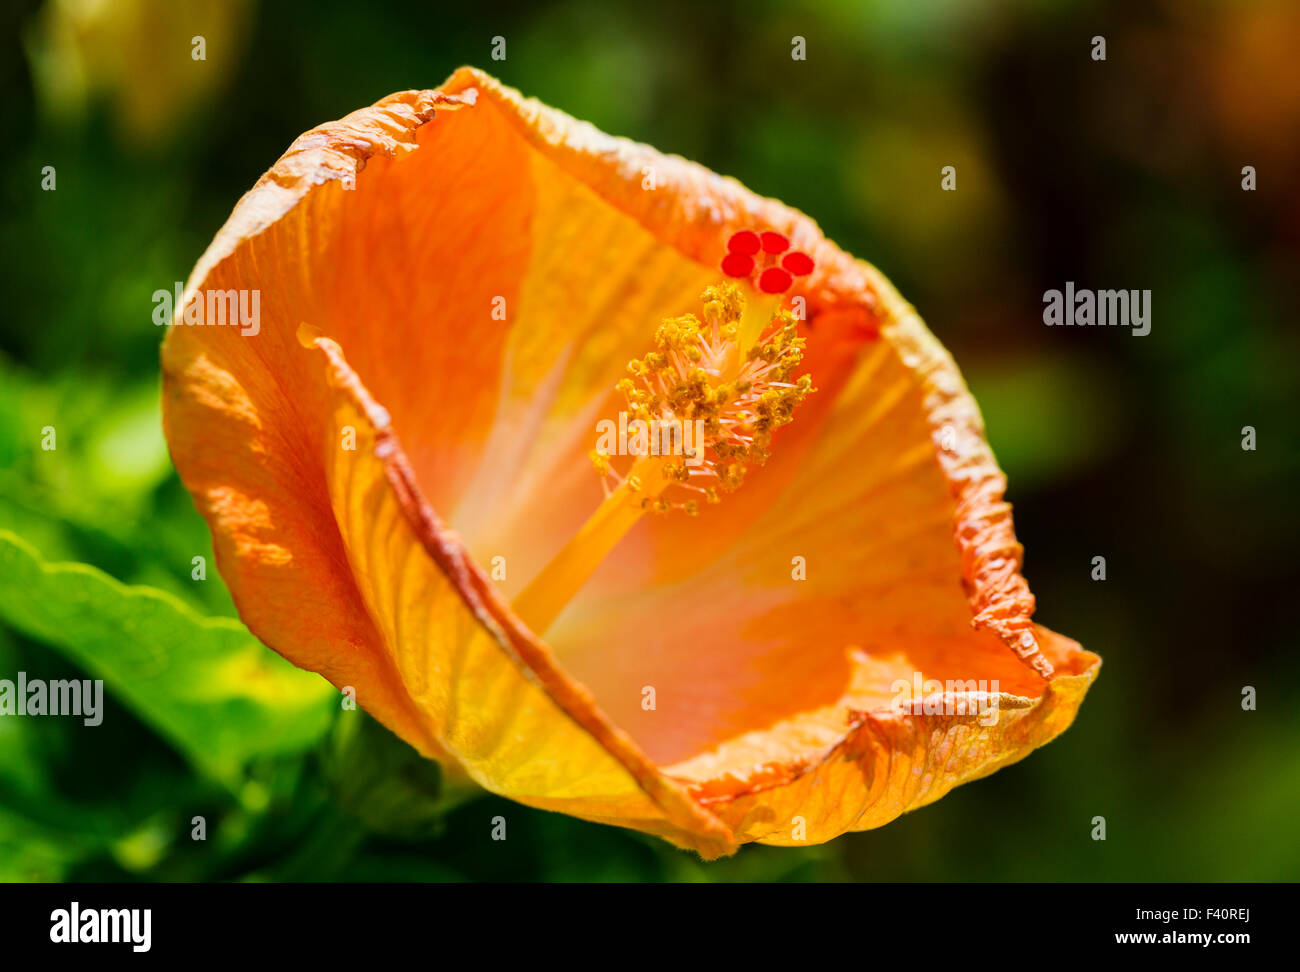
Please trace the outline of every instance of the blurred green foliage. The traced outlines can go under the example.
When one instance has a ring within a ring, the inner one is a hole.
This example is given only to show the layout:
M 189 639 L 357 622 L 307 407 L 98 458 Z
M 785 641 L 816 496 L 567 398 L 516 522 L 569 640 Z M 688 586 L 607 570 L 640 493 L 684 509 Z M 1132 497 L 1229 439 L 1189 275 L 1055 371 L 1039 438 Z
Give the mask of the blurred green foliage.
M 0 74 L 9 138 L 0 173 L 0 285 L 9 306 L 0 321 L 0 531 L 0 676 L 104 677 L 109 712 L 93 732 L 75 720 L 0 718 L 0 879 L 295 880 L 1292 880 L 1300 867 L 1300 836 L 1291 819 L 1300 784 L 1300 664 L 1294 625 L 1283 610 L 1297 586 L 1297 261 L 1300 245 L 1300 69 L 1284 39 L 1298 35 L 1300 12 L 1287 2 L 1062 2 L 931 0 L 503 4 L 228 2 L 78 4 L 29 0 L 6 8 Z M 1007 475 L 1042 621 L 1102 653 L 1106 664 L 1074 727 L 1045 751 L 880 830 L 797 851 L 752 846 L 710 865 L 651 839 L 496 800 L 446 793 L 440 774 L 360 713 L 341 710 L 324 681 L 288 668 L 244 632 L 215 570 L 207 532 L 170 466 L 158 424 L 157 344 L 150 294 L 183 278 L 239 196 L 299 133 L 401 88 L 433 86 L 466 62 L 600 127 L 694 159 L 807 211 L 844 247 L 880 265 L 961 362 Z M 1041 293 L 1065 282 L 1153 290 L 1151 336 L 1041 326 Z M 209 36 L 209 61 L 188 59 L 191 35 Z M 957 166 L 958 192 L 939 192 L 941 166 Z M 1259 712 L 1241 711 L 1243 685 L 1259 689 Z M 1093 35 L 1108 37 L 1107 62 L 1089 59 Z M 1242 165 L 1258 168 L 1258 191 L 1240 190 Z M 1107 582 L 1088 579 L 1095 555 L 1108 558 Z M 489 840 L 494 816 L 508 818 L 508 841 Z M 1090 840 L 1093 816 L 1107 817 L 1108 840 Z M 507 60 L 488 60 L 495 35 L 507 38 Z M 789 58 L 793 35 L 807 39 L 807 61 Z M 44 166 L 55 166 L 58 191 L 41 191 Z M 1240 448 L 1245 425 L 1257 428 L 1257 451 Z M 207 841 L 190 840 L 194 817 L 207 819 Z M 57 428 L 58 449 L 40 449 L 44 427 Z M 193 557 L 207 558 L 207 580 L 192 579 Z

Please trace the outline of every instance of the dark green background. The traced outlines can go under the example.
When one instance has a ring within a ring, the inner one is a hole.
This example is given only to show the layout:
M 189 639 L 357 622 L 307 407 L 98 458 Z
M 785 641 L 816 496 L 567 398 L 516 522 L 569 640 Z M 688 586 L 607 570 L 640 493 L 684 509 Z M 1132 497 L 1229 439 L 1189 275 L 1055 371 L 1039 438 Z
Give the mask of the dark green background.
M 1040 753 L 881 829 L 801 851 L 754 847 L 710 865 L 651 839 L 491 799 L 437 801 L 437 773 L 358 718 L 339 717 L 329 736 L 296 755 L 258 754 L 220 785 L 113 688 L 104 725 L 0 719 L 0 879 L 1016 880 L 1288 880 L 1300 872 L 1300 665 L 1291 608 L 1297 587 L 1297 258 L 1300 254 L 1300 73 L 1294 51 L 1300 16 L 1295 3 L 734 2 L 504 3 L 243 3 L 230 31 L 212 31 L 207 63 L 188 59 L 192 11 L 226 4 L 161 4 L 183 12 L 83 38 L 143 36 L 140 46 L 72 97 L 49 88 L 76 66 L 76 42 L 56 43 L 59 4 L 11 3 L 4 17 L 0 358 L 0 527 L 21 535 L 48 560 L 86 562 L 125 582 L 162 588 L 208 616 L 234 613 L 218 576 L 190 580 L 190 557 L 211 552 L 206 530 L 170 466 L 158 426 L 158 342 L 150 294 L 184 278 L 237 199 L 299 133 L 400 89 L 434 86 L 465 62 L 599 127 L 699 161 L 808 212 L 834 240 L 886 272 L 957 358 L 984 412 L 991 442 L 1006 472 L 1041 622 L 1077 638 L 1106 661 L 1073 729 Z M 1043 327 L 1042 293 L 1069 280 L 1082 287 L 1151 289 L 1152 333 Z M 0 677 L 76 675 L 77 652 L 0 617 Z M 144 92 L 162 95 L 153 126 L 130 126 L 125 106 Z M 213 71 L 209 90 L 189 95 L 183 71 Z M 129 19 L 160 4 L 119 2 L 107 16 Z M 208 817 L 210 840 L 188 840 L 192 815 Z M 957 166 L 958 192 L 939 192 L 939 169 Z M 40 428 L 59 428 L 58 451 L 40 451 Z M 507 817 L 509 840 L 490 841 L 490 819 Z M 57 167 L 57 191 L 40 191 L 43 165 Z M 1241 190 L 1244 164 L 1257 166 L 1258 191 Z M 1241 710 L 1244 685 L 1258 688 L 1258 712 Z M 1107 61 L 1091 60 L 1092 36 L 1107 37 Z M 493 36 L 507 38 L 507 60 L 489 60 Z M 807 61 L 790 59 L 792 36 L 806 37 Z M 1096 555 L 1109 563 L 1105 582 L 1089 579 Z M 1108 840 L 1090 839 L 1096 815 L 1106 817 Z M 1245 425 L 1257 429 L 1258 449 L 1242 451 Z

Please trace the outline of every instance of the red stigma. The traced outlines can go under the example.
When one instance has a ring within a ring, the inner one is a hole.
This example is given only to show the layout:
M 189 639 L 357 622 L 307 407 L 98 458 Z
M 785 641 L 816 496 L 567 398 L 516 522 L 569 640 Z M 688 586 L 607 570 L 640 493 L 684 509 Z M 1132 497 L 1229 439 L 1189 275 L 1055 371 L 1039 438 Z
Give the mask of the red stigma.
M 758 284 L 761 291 L 770 294 L 781 294 L 791 286 L 792 280 L 790 273 L 780 268 L 773 267 L 766 270 L 761 274 Z
M 780 263 L 784 269 L 794 276 L 805 276 L 812 272 L 815 263 L 807 254 L 797 251 L 786 254 Z
M 752 256 L 742 252 L 731 252 L 721 261 L 721 269 L 727 276 L 736 278 L 747 277 L 752 273 L 755 264 Z
M 730 254 L 752 256 L 759 252 L 761 244 L 758 234 L 748 230 L 742 230 L 732 235 L 727 244 L 727 248 Z
M 758 273 L 757 287 L 762 293 L 779 294 L 789 289 L 795 276 L 805 276 L 813 270 L 814 262 L 807 254 L 799 251 L 789 252 L 790 242 L 786 235 L 773 231 L 740 230 L 731 235 L 727 243 L 728 252 L 721 261 L 721 270 L 731 278 L 751 278 Z

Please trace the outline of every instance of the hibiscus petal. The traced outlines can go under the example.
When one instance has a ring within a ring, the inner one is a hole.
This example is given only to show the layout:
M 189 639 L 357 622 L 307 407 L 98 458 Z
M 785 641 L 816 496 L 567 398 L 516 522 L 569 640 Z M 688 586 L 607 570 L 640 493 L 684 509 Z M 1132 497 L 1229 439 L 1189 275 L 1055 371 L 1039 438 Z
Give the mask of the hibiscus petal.
M 174 327 L 164 345 L 164 418 L 175 463 L 213 529 L 218 561 L 245 622 L 262 640 L 298 664 L 354 690 L 365 708 L 426 755 L 451 760 L 487 788 L 531 804 L 648 830 L 712 857 L 735 848 L 726 829 L 656 771 L 570 680 L 547 673 L 545 645 L 530 647 L 492 616 L 505 609 L 471 563 L 455 538 L 436 526 L 425 495 L 453 504 L 476 467 L 496 401 L 491 379 L 501 365 L 504 341 L 486 339 L 497 360 L 475 365 L 481 349 L 455 332 L 471 301 L 483 319 L 495 293 L 508 293 L 523 272 L 488 228 L 499 217 L 510 223 L 520 204 L 477 197 L 488 209 L 462 216 L 485 240 L 482 254 L 460 239 L 445 240 L 424 223 L 394 225 L 367 211 L 340 184 L 368 159 L 367 180 L 386 201 L 416 190 L 390 185 L 387 154 L 408 151 L 431 112 L 459 107 L 455 99 L 428 93 L 397 97 L 304 136 L 242 202 L 195 271 L 187 294 L 230 289 L 261 289 L 260 333 L 244 337 L 235 328 Z M 527 164 L 517 138 L 489 151 L 490 132 L 457 136 L 456 152 L 491 184 L 511 185 L 517 173 L 492 169 Z M 339 341 L 356 348 L 413 433 L 410 459 L 397 448 L 391 425 L 343 359 Z M 440 260 L 457 280 L 424 298 L 383 268 Z M 380 257 L 356 235 L 358 226 L 391 242 Z M 477 272 L 483 279 L 467 296 L 459 276 Z M 417 460 L 427 471 L 417 497 L 411 468 Z M 419 350 L 431 342 L 455 361 L 433 359 Z M 456 168 L 448 148 L 422 156 Z M 436 208 L 445 219 L 456 208 L 450 197 Z
M 1019 571 L 1021 554 L 1002 495 L 1005 482 L 982 435 L 980 416 L 951 360 L 885 280 L 875 281 L 883 340 L 865 345 L 829 407 L 797 421 L 752 485 L 771 477 L 769 496 L 758 513 L 743 512 L 744 530 L 724 548 L 693 542 L 670 517 L 648 520 L 621 546 L 548 634 L 564 662 L 669 775 L 685 781 L 744 838 L 780 842 L 798 816 L 808 841 L 884 823 L 900 813 L 1021 757 L 1067 728 L 1100 662 L 1073 642 L 1032 626 L 1033 599 Z M 896 684 L 913 685 L 914 679 L 977 684 L 1004 700 L 997 721 L 988 726 L 968 717 L 927 731 L 926 724 L 943 718 L 898 713 Z M 801 805 L 809 780 L 834 778 L 834 813 L 818 814 Z M 904 758 L 880 761 L 879 747 L 853 744 L 870 733 L 914 747 Z M 943 758 L 923 787 L 901 790 L 912 803 L 887 795 L 939 755 Z M 664 551 L 654 583 L 641 576 L 654 551 Z M 638 704 L 644 685 L 656 687 L 656 709 L 647 712 Z M 803 558 L 807 579 L 792 579 L 792 557 Z M 689 551 L 689 568 L 670 552 Z M 945 756 L 959 740 L 965 756 Z
M 412 472 L 391 429 L 387 413 L 371 399 L 334 342 L 317 337 L 309 343 L 326 357 L 334 410 L 333 427 L 358 429 L 357 450 L 326 449 L 325 460 L 334 510 L 355 579 L 403 686 L 424 724 L 435 727 L 438 739 L 478 783 L 525 803 L 601 821 L 615 821 L 664 836 L 713 856 L 731 849 L 731 834 L 657 771 L 623 733 L 605 719 L 588 693 L 559 670 L 546 646 L 515 622 L 495 587 L 420 497 Z
M 982 726 L 979 714 L 898 715 L 878 712 L 851 712 L 849 732 L 817 759 L 796 767 L 783 766 L 766 778 L 752 778 L 746 788 L 736 788 L 733 780 L 716 779 L 694 791 L 699 799 L 726 820 L 740 840 L 792 847 L 827 840 L 845 832 L 878 828 L 906 812 L 936 801 L 957 785 L 980 778 L 1022 758 L 1069 727 L 1096 672 L 1096 659 L 1073 642 L 1040 627 L 1035 629 L 1044 653 L 1062 665 L 1063 671 L 1046 683 L 1036 699 L 1002 694 L 996 723 Z

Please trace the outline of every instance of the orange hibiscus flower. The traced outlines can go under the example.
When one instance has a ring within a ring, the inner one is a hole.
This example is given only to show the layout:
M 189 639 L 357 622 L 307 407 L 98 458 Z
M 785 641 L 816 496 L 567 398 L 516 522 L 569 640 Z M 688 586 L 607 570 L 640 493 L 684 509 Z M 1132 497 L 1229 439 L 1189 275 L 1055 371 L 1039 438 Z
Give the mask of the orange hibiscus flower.
M 598 131 L 464 68 L 437 90 L 400 93 L 301 136 L 240 202 L 193 272 L 183 303 L 256 308 L 256 326 L 217 326 L 179 307 L 163 347 L 165 430 L 176 466 L 213 532 L 219 566 L 247 626 L 273 650 L 355 692 L 361 705 L 419 751 L 492 791 L 529 805 L 649 832 L 713 858 L 750 841 L 796 846 L 879 825 L 1022 757 L 1068 727 L 1100 663 L 1075 643 L 1035 625 L 1001 474 L 983 437 L 980 415 L 950 358 L 879 272 L 829 243 L 807 217 L 689 162 Z M 632 442 L 646 429 L 675 428 L 658 451 Z

